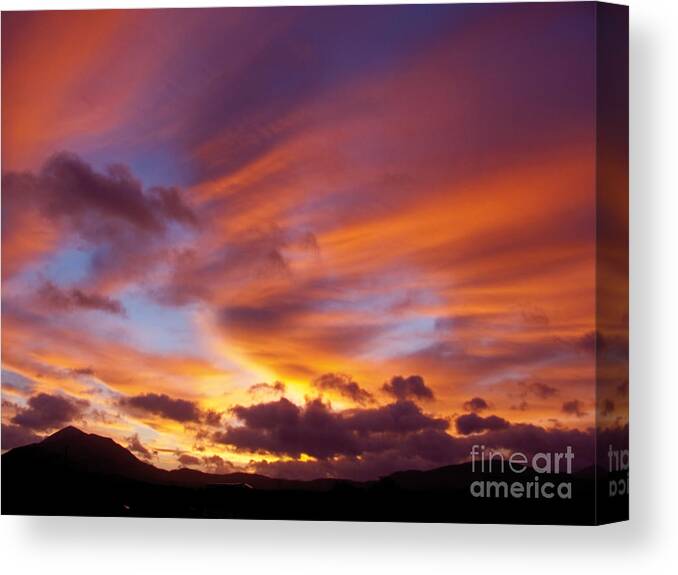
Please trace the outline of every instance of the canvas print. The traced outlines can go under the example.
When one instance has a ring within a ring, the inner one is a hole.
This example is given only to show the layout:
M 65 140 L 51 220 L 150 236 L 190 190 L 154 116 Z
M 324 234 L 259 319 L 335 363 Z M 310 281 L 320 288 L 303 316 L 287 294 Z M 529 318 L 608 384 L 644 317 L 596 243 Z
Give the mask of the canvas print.
M 628 513 L 628 12 L 626 7 L 592 2 L 5 12 L 2 20 L 2 512 L 7 514 L 334 520 L 596 524 L 625 519 Z

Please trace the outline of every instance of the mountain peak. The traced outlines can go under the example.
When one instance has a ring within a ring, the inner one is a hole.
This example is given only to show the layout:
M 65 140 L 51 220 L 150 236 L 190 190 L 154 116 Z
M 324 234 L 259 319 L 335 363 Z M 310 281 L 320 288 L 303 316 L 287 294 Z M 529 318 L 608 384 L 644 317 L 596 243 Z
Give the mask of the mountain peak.
M 140 479 L 152 479 L 165 472 L 137 459 L 130 451 L 110 438 L 91 433 L 87 433 L 73 426 L 67 426 L 47 437 L 37 444 L 16 448 L 3 455 L 3 461 L 26 458 L 31 459 L 35 465 L 56 465 L 61 469 L 74 470 L 129 477 Z
M 86 433 L 74 426 L 69 425 L 43 439 L 43 442 L 47 442 L 80 439 L 87 437 L 89 434 Z
M 112 458 L 136 460 L 133 454 L 110 438 L 91 433 L 87 433 L 73 426 L 68 426 L 41 440 L 41 445 L 51 448 L 61 449 L 67 448 L 73 452 L 80 452 L 85 453 L 89 456 L 93 455 L 99 458 L 107 457 Z

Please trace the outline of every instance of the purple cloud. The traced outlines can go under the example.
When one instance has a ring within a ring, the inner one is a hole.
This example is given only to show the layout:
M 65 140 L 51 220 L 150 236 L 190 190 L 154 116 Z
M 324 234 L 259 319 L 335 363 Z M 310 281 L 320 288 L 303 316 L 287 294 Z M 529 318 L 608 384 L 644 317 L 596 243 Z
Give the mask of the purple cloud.
M 486 417 L 482 417 L 474 413 L 459 416 L 456 420 L 456 428 L 459 433 L 463 435 L 473 434 L 488 431 L 508 428 L 510 425 L 509 421 L 497 416 L 493 415 Z
M 41 288 L 38 293 L 40 297 L 51 309 L 62 310 L 71 310 L 78 309 L 95 310 L 116 315 L 126 316 L 126 312 L 122 304 L 117 300 L 104 295 L 93 293 L 89 293 L 77 288 L 63 290 L 51 282 L 47 282 Z M 74 370 L 74 373 L 81 374 L 80 372 Z M 88 372 L 83 374 L 93 374 Z
M 433 391 L 427 387 L 422 377 L 418 375 L 412 375 L 406 378 L 401 376 L 395 376 L 387 383 L 383 385 L 382 390 L 398 399 L 413 398 L 427 400 L 433 400 L 434 396 Z
M 82 417 L 84 411 L 89 405 L 88 401 L 60 395 L 52 395 L 45 393 L 41 393 L 28 399 L 28 407 L 19 409 L 18 413 L 12 418 L 11 422 L 26 428 L 38 431 L 48 430 L 62 427 Z
M 123 406 L 142 411 L 155 415 L 181 422 L 199 422 L 201 419 L 201 412 L 195 403 L 187 400 L 172 398 L 165 394 L 148 393 L 121 399 L 119 403 Z
M 313 384 L 319 391 L 335 391 L 340 395 L 350 399 L 359 404 L 374 403 L 374 398 L 371 393 L 364 389 L 349 376 L 345 374 L 337 373 L 327 373 L 314 380 Z
M 320 459 L 325 459 L 339 455 L 356 456 L 367 451 L 381 450 L 402 440 L 401 436 L 425 430 L 445 430 L 449 424 L 446 420 L 429 416 L 423 413 L 417 405 L 409 401 L 399 401 L 382 407 L 370 409 L 358 409 L 336 412 L 319 399 L 308 401 L 304 406 L 298 406 L 284 398 L 277 401 L 247 406 L 235 406 L 231 412 L 242 422 L 243 426 L 232 426 L 214 435 L 214 440 L 234 447 L 239 450 L 297 457 L 304 453 Z
M 483 398 L 479 397 L 474 397 L 468 401 L 463 404 L 464 410 L 474 412 L 479 412 L 488 409 L 489 405 Z

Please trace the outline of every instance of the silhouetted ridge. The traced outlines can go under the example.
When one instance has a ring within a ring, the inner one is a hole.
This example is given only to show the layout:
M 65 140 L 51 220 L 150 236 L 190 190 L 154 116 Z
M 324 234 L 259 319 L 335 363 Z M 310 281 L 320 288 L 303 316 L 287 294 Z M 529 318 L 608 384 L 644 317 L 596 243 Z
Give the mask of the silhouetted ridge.
M 110 474 L 137 479 L 150 480 L 157 480 L 161 470 L 139 460 L 129 451 L 110 438 L 84 432 L 73 426 L 68 426 L 45 438 L 40 442 L 11 450 L 3 456 L 3 463 L 33 467 L 40 465 L 53 467 L 57 471 L 75 471 L 110 475 Z
M 35 444 L 15 448 L 2 455 L 2 512 L 10 514 L 181 517 L 196 517 L 413 521 L 438 521 L 551 523 L 556 516 L 563 523 L 593 523 L 594 474 L 591 469 L 571 475 L 578 505 L 568 500 L 548 499 L 474 499 L 469 493 L 469 484 L 478 479 L 506 480 L 523 479 L 522 475 L 496 473 L 480 475 L 472 472 L 470 463 L 448 466 L 426 471 L 409 470 L 397 472 L 377 480 L 363 482 L 326 478 L 305 481 L 270 478 L 262 475 L 237 472 L 219 475 L 186 468 L 167 471 L 139 460 L 128 450 L 109 438 L 83 432 L 70 425 Z
M 425 471 L 419 470 L 408 470 L 395 472 L 382 479 L 382 481 L 392 482 L 405 489 L 415 490 L 448 489 L 453 487 L 458 488 L 462 488 L 466 486 L 475 478 L 472 472 L 470 463 L 464 463 L 460 464 L 452 465 Z
M 324 479 L 305 481 L 271 478 L 263 475 L 240 472 L 225 474 L 208 473 L 185 467 L 169 471 L 161 469 L 140 460 L 129 451 L 110 438 L 84 432 L 73 426 L 68 426 L 43 439 L 38 443 L 16 448 L 3 455 L 3 463 L 7 462 L 14 467 L 33 468 L 41 466 L 48 466 L 56 470 L 103 474 L 156 483 L 198 486 L 240 484 L 247 484 L 260 490 L 300 489 L 310 491 L 327 491 L 335 487 L 336 483 L 355 483 L 337 479 Z

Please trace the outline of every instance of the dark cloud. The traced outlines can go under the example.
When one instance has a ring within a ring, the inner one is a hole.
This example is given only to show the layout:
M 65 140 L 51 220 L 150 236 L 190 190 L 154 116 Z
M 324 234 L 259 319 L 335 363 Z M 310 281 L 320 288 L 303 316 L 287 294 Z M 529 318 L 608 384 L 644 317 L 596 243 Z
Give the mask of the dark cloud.
M 205 424 L 215 427 L 220 425 L 221 421 L 222 413 L 213 410 L 209 410 L 203 413 L 203 420 Z
M 468 460 L 472 444 L 480 442 L 489 449 L 518 450 L 528 454 L 544 451 L 564 450 L 569 444 L 575 451 L 577 469 L 592 464 L 593 444 L 591 431 L 570 430 L 559 426 L 549 429 L 529 424 L 513 423 L 495 415 L 483 417 L 473 412 L 456 418 L 457 437 L 450 434 L 448 420 L 427 414 L 412 400 L 399 400 L 383 406 L 353 408 L 337 412 L 320 399 L 308 399 L 300 406 L 285 398 L 247 406 L 236 406 L 230 411 L 239 421 L 210 436 L 214 442 L 224 444 L 236 450 L 274 456 L 276 461 L 251 462 L 256 471 L 272 476 L 303 478 L 307 479 L 328 476 L 367 479 L 402 469 L 427 469 Z M 312 459 L 302 458 L 302 453 Z
M 46 282 L 40 289 L 38 293 L 39 297 L 53 310 L 60 311 L 68 311 L 76 309 L 98 310 L 103 312 L 117 315 L 126 316 L 126 312 L 122 304 L 117 300 L 104 295 L 93 293 L 88 293 L 79 289 L 75 288 L 64 290 L 50 282 Z M 83 374 L 76 371 L 72 370 L 74 374 Z M 90 369 L 88 375 L 93 373 Z
M 583 405 L 581 401 L 575 399 L 575 400 L 566 401 L 562 405 L 562 411 L 565 413 L 575 415 L 578 417 L 582 417 L 586 413 L 582 410 Z
M 319 391 L 332 391 L 336 392 L 340 395 L 346 397 L 359 404 L 374 403 L 374 398 L 371 393 L 364 389 L 348 375 L 339 373 L 327 373 L 314 380 L 313 384 Z
M 463 435 L 467 435 L 477 433 L 494 430 L 505 429 L 509 427 L 510 423 L 506 420 L 500 417 L 494 415 L 486 417 L 482 417 L 474 413 L 459 416 L 456 420 L 456 428 L 459 433 Z
M 52 156 L 38 172 L 7 172 L 2 175 L 3 203 L 2 217 L 3 240 L 10 243 L 18 241 L 23 233 L 20 223 L 29 218 L 45 222 L 63 243 L 69 242 L 90 251 L 89 279 L 127 281 L 133 276 L 141 276 L 168 257 L 167 247 L 163 244 L 170 226 L 174 224 L 196 228 L 197 217 L 176 188 L 153 187 L 146 190 L 126 166 L 118 165 L 110 166 L 102 171 L 98 171 L 74 154 L 63 152 Z M 20 267 L 41 254 L 38 250 L 34 254 L 12 261 L 11 273 L 15 273 Z M 67 294 L 66 301 L 80 300 L 98 305 L 103 302 L 88 300 L 89 292 Z
M 178 189 L 173 187 L 169 188 L 165 187 L 151 187 L 147 194 L 150 200 L 152 207 L 156 209 L 158 213 L 168 221 L 173 221 L 180 222 L 184 224 L 197 225 L 197 219 L 195 214 L 189 206 L 184 202 Z
M 373 449 L 363 452 L 359 457 L 350 455 L 312 461 L 289 460 L 277 461 L 263 461 L 255 464 L 256 471 L 271 476 L 307 479 L 329 476 L 361 480 L 372 479 L 397 471 L 409 469 L 429 469 L 462 461 L 468 457 L 472 443 L 469 438 L 456 439 L 441 430 L 425 430 L 401 436 L 397 442 L 393 440 L 376 442 Z
M 593 435 L 591 430 L 584 431 L 558 428 L 546 429 L 535 425 L 517 423 L 499 430 L 490 431 L 478 437 L 470 436 L 475 444 L 482 436 L 482 443 L 494 449 L 504 449 L 512 451 L 520 451 L 530 455 L 540 452 L 554 452 L 564 450 L 567 446 L 571 446 L 575 454 L 575 464 L 577 468 L 585 467 L 593 462 Z
M 29 429 L 27 429 L 19 425 L 12 425 L 2 424 L 1 442 L 1 446 L 3 450 L 11 449 L 40 441 L 42 438 Z
M 487 401 L 480 397 L 474 397 L 468 401 L 463 404 L 463 408 L 467 411 L 478 412 L 485 410 L 489 407 Z
M 124 222 L 138 229 L 148 231 L 162 231 L 168 222 L 195 223 L 195 217 L 192 211 L 182 200 L 177 190 L 173 188 L 154 187 L 144 191 L 141 184 L 125 165 L 111 165 L 103 172 L 98 172 L 76 155 L 62 151 L 50 158 L 35 179 L 35 194 L 42 194 L 43 209 L 49 216 L 70 220 L 79 225 L 83 217 L 94 215 Z
M 487 431 L 480 436 L 473 435 L 454 437 L 441 430 L 425 430 L 401 436 L 399 441 L 379 443 L 379 448 L 364 452 L 359 458 L 346 456 L 314 461 L 293 460 L 256 463 L 255 470 L 266 475 L 303 479 L 312 479 L 325 476 L 344 477 L 352 479 L 372 479 L 403 469 L 428 469 L 468 461 L 472 446 L 480 442 L 488 449 L 498 450 L 521 451 L 530 457 L 536 453 L 564 451 L 570 445 L 575 453 L 574 469 L 582 469 L 593 463 L 593 436 L 591 432 L 556 428 L 548 429 L 529 424 L 512 424 L 505 428 Z
M 148 460 L 152 459 L 152 455 L 151 451 L 146 448 L 139 439 L 138 434 L 134 434 L 133 436 L 127 438 L 127 446 L 129 450 L 138 455 L 144 459 Z
M 356 456 L 368 451 L 382 450 L 387 446 L 397 444 L 405 435 L 426 430 L 445 430 L 449 423 L 443 419 L 431 417 L 423 413 L 417 405 L 410 401 L 400 401 L 374 409 L 356 409 L 337 413 L 319 399 L 311 400 L 302 406 L 297 406 L 284 397 L 277 401 L 247 406 L 235 406 L 231 412 L 242 422 L 243 426 L 232 426 L 214 436 L 215 441 L 232 446 L 240 450 L 298 457 L 303 453 L 319 459 L 325 459 L 339 455 Z
M 286 398 L 282 398 L 274 402 L 262 403 L 247 407 L 243 406 L 236 406 L 231 410 L 234 415 L 245 423 L 248 427 L 258 429 L 276 428 L 280 427 L 296 425 L 299 420 L 301 409 Z
M 53 395 L 41 393 L 28 399 L 28 407 L 19 409 L 16 415 L 12 418 L 11 422 L 23 427 L 34 430 L 48 430 L 62 427 L 82 417 L 84 410 L 90 405 L 87 401 L 73 398 L 62 395 Z
M 190 454 L 182 453 L 177 456 L 177 460 L 184 466 L 195 466 L 200 465 L 201 459 Z
M 135 396 L 124 398 L 119 401 L 122 406 L 142 411 L 169 419 L 184 423 L 189 422 L 199 422 L 201 419 L 201 413 L 197 405 L 193 402 L 181 399 L 176 399 L 164 394 L 147 393 Z
M 383 384 L 382 390 L 398 399 L 406 399 L 411 397 L 419 399 L 430 400 L 434 400 L 434 395 L 432 390 L 426 386 L 422 377 L 418 375 L 412 375 L 406 378 L 399 376 L 393 377 L 390 382 Z
M 449 425 L 447 420 L 430 416 L 422 412 L 420 408 L 413 402 L 408 400 L 399 400 L 394 403 L 371 409 L 352 410 L 343 418 L 348 428 L 359 433 L 396 433 L 400 434 L 429 429 L 446 429 Z

